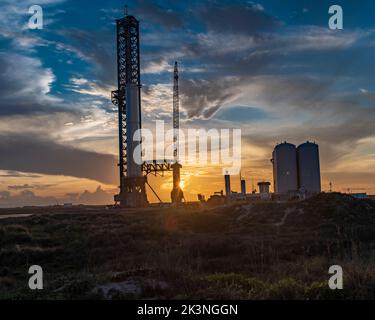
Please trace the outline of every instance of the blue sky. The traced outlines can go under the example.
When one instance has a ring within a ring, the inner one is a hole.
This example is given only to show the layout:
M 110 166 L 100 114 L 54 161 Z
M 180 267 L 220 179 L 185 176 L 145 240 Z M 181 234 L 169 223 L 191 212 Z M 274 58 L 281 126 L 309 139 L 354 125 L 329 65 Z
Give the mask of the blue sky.
M 306 140 L 316 140 L 321 148 L 322 175 L 324 187 L 332 180 L 338 191 L 348 187 L 374 193 L 375 163 L 374 107 L 375 35 L 374 20 L 375 4 L 371 1 L 191 1 L 154 1 L 138 0 L 126 2 L 129 12 L 141 21 L 141 52 L 143 115 L 145 127 L 151 127 L 155 119 L 171 120 L 171 74 L 174 61 L 178 60 L 181 67 L 182 122 L 184 126 L 241 128 L 243 133 L 244 169 L 251 180 L 272 179 L 269 159 L 273 146 L 284 139 L 298 144 Z M 18 1 L 2 0 L 0 6 L 0 149 L 0 207 L 33 202 L 42 204 L 59 199 L 65 201 L 108 202 L 116 190 L 116 113 L 109 99 L 116 82 L 115 39 L 115 19 L 123 15 L 124 1 L 82 1 L 62 0 Z M 344 30 L 328 30 L 328 7 L 333 4 L 340 4 L 344 11 Z M 43 30 L 29 30 L 25 27 L 29 19 L 28 8 L 34 4 L 42 5 L 45 24 Z M 222 181 L 213 169 L 190 181 L 191 185 L 204 184 L 204 176 L 216 177 L 218 189 Z

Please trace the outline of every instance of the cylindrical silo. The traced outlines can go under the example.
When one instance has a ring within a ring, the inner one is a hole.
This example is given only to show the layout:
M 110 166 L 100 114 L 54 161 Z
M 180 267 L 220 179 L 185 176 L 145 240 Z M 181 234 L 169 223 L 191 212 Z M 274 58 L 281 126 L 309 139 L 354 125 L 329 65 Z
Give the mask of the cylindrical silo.
M 298 168 L 299 180 L 299 189 L 304 192 L 311 193 L 319 193 L 321 190 L 320 164 L 319 157 L 319 148 L 317 144 L 313 143 L 307 141 L 307 142 L 300 145 L 297 149 Z
M 298 190 L 297 160 L 296 145 L 285 142 L 276 146 L 273 152 L 273 157 L 272 161 L 273 165 L 274 187 L 274 191 L 277 193 L 284 193 L 293 192 Z

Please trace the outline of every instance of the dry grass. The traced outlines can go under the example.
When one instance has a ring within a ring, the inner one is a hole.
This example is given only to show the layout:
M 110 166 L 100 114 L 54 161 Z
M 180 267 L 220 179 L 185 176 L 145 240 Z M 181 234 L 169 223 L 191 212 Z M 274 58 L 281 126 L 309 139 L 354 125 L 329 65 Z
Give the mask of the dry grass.
M 101 298 L 89 292 L 98 284 L 131 280 L 137 281 L 142 288 L 141 298 L 236 299 L 373 299 L 375 295 L 374 249 L 375 245 L 375 205 L 371 202 L 354 200 L 344 195 L 323 195 L 305 202 L 288 204 L 260 203 L 251 207 L 238 205 L 231 207 L 206 210 L 175 211 L 171 209 L 159 209 L 137 212 L 122 210 L 106 210 L 102 208 L 75 208 L 76 212 L 52 214 L 52 208 L 31 217 L 0 220 L 0 299 L 66 299 Z M 27 287 L 28 278 L 27 269 L 32 264 L 42 265 L 45 275 L 45 291 L 31 292 Z M 344 269 L 344 291 L 332 291 L 328 289 L 328 266 L 339 263 Z M 289 213 L 282 225 L 278 224 L 285 216 L 286 209 Z M 133 298 L 119 293 L 116 298 Z M 156 285 L 161 281 L 168 286 Z

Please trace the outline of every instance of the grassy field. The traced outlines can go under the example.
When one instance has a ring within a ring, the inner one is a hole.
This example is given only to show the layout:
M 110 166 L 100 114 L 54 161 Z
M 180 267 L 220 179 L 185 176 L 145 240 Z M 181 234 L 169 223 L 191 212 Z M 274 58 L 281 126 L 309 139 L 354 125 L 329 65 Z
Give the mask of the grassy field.
M 243 204 L 211 209 L 156 209 L 139 211 L 86 207 L 69 209 L 59 208 L 0 210 L 0 215 L 13 213 L 34 214 L 28 217 L 0 219 L 0 299 L 132 299 L 136 298 L 185 299 L 375 299 L 375 202 L 355 199 L 342 194 L 323 194 L 305 201 L 285 204 L 271 203 Z M 28 287 L 28 267 L 35 264 L 42 266 L 44 273 L 44 291 L 31 291 Z M 328 287 L 328 267 L 334 264 L 342 265 L 344 272 L 344 290 L 331 291 Z

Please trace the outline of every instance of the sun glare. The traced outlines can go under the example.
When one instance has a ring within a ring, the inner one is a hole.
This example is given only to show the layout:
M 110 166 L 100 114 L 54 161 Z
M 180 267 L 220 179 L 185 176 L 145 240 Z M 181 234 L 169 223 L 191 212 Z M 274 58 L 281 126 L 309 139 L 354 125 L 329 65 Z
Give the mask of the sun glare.
M 181 180 L 179 185 L 181 189 L 184 189 L 185 185 L 185 184 L 184 180 Z

